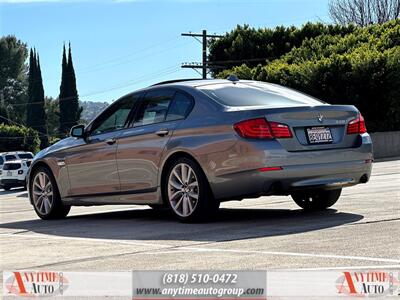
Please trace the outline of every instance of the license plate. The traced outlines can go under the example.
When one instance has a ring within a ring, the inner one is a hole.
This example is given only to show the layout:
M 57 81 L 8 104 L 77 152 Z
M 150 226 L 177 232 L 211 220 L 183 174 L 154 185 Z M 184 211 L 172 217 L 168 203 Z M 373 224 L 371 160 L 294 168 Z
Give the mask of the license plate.
M 311 128 L 307 128 L 307 130 L 308 140 L 310 144 L 329 143 L 333 141 L 330 129 L 325 127 L 313 127 Z
M 11 171 L 7 171 L 7 176 L 12 176 L 12 172 Z

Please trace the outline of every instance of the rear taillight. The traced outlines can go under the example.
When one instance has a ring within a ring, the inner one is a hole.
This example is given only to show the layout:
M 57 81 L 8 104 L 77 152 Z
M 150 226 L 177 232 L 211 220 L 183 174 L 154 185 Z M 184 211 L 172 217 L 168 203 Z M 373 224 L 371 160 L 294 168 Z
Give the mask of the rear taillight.
M 273 133 L 273 136 L 276 138 L 291 138 L 292 136 L 292 134 L 289 127 L 287 125 L 279 123 L 273 122 L 268 122 L 270 126 Z
M 279 138 L 291 138 L 292 134 L 289 127 L 284 124 L 273 122 L 269 122 L 264 118 L 258 118 L 256 119 L 252 119 L 239 122 L 234 125 L 234 128 L 239 135 L 244 138 L 266 139 Z
M 348 123 L 347 130 L 347 134 L 362 134 L 367 132 L 365 122 L 363 117 L 360 113 L 357 118 L 352 120 Z

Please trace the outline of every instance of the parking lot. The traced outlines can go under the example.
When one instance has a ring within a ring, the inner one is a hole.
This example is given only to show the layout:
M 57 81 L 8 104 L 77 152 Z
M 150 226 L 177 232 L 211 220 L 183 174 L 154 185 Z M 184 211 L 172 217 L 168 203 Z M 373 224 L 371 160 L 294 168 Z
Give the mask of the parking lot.
M 178 222 L 166 211 L 155 211 L 146 206 L 123 206 L 73 207 L 67 220 L 43 221 L 38 218 L 28 202 L 27 192 L 22 190 L 0 191 L 1 221 L 0 229 L 1 243 L 1 270 L 30 269 L 40 269 L 66 271 L 101 271 L 143 269 L 305 269 L 322 269 L 356 267 L 369 268 L 379 266 L 400 267 L 400 160 L 374 163 L 373 175 L 369 183 L 345 189 L 340 200 L 333 208 L 323 212 L 305 213 L 294 204 L 290 197 L 269 197 L 224 203 L 217 220 L 202 224 L 183 224 Z

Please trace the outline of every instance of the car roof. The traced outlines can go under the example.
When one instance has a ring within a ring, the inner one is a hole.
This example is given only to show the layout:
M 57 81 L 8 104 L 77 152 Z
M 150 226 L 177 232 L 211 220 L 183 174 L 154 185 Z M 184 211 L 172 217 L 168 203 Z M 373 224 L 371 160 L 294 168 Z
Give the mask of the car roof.
M 166 81 L 162 82 L 140 89 L 124 95 L 117 99 L 115 102 L 123 98 L 128 97 L 135 94 L 150 91 L 155 89 L 167 87 L 172 88 L 178 88 L 182 87 L 197 88 L 203 86 L 218 85 L 225 84 L 248 83 L 260 83 L 260 81 L 250 80 L 239 80 L 237 77 L 233 76 L 233 78 L 225 79 L 179 79 Z M 262 82 L 263 84 L 276 85 L 276 84 L 266 82 Z
M 234 83 L 230 80 L 224 79 L 202 79 L 194 80 L 196 79 L 192 79 L 188 80 L 179 80 L 168 82 L 157 84 L 152 86 L 182 86 L 197 87 L 205 85 L 209 85 L 227 83 Z

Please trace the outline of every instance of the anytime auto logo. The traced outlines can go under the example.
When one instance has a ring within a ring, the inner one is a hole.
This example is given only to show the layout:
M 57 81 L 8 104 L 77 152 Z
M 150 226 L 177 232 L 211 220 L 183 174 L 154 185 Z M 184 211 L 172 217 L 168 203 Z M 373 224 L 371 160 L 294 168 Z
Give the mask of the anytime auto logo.
M 336 281 L 336 285 L 338 293 L 346 296 L 350 296 L 379 297 L 389 295 L 395 295 L 398 293 L 400 272 L 375 271 L 371 271 L 361 272 L 354 271 L 352 272 L 344 272 Z
M 62 272 L 38 272 L 25 271 L 21 272 L 12 272 L 10 276 L 5 280 L 6 293 L 9 295 L 26 296 L 49 296 L 62 295 L 67 288 L 69 283 L 67 279 Z

